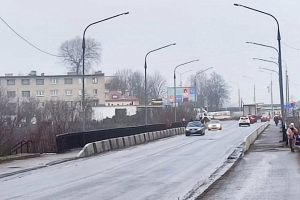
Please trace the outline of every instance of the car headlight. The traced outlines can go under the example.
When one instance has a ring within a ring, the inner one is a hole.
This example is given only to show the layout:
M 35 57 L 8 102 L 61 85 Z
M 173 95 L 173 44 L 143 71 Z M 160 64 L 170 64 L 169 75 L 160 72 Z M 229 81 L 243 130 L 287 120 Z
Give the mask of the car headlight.
M 210 124 L 207 126 L 210 128 L 213 126 Z
M 185 131 L 189 131 L 188 127 L 187 129 L 186 127 Z

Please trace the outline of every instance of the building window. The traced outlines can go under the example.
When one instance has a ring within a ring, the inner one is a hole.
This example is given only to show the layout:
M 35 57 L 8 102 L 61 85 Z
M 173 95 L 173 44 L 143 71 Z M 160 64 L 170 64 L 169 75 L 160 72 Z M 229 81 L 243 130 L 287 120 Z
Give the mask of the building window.
M 36 79 L 36 85 L 44 85 L 44 79 Z
M 30 97 L 30 91 L 22 91 L 22 97 Z
M 65 84 L 73 84 L 73 79 L 71 78 L 65 78 L 64 80 Z
M 7 85 L 15 85 L 15 79 L 8 79 L 7 81 Z
M 93 106 L 98 106 L 99 102 L 99 100 L 94 100 L 93 102 Z
M 58 96 L 59 94 L 58 90 L 51 90 L 51 96 Z
M 22 79 L 21 82 L 22 85 L 30 85 L 30 79 Z
M 112 95 L 112 99 L 117 99 L 119 97 L 116 95 Z
M 98 78 L 92 78 L 92 82 L 93 84 L 97 84 L 98 82 Z
M 43 97 L 44 95 L 44 91 L 43 90 L 40 90 L 36 91 L 36 96 L 39 97 Z
M 82 94 L 82 90 L 79 90 L 78 93 L 80 97 Z M 87 95 L 87 91 L 85 89 L 85 95 Z
M 38 105 L 38 107 L 44 107 L 45 103 L 43 102 L 39 102 Z
M 68 97 L 69 96 L 73 95 L 72 90 L 66 90 L 65 93 Z
M 16 92 L 14 91 L 7 91 L 7 96 L 8 98 L 12 98 L 16 97 Z
M 93 89 L 93 94 L 95 95 L 99 94 L 96 92 L 98 92 L 97 89 Z
M 51 79 L 51 84 L 55 85 L 58 84 L 58 79 L 54 78 Z

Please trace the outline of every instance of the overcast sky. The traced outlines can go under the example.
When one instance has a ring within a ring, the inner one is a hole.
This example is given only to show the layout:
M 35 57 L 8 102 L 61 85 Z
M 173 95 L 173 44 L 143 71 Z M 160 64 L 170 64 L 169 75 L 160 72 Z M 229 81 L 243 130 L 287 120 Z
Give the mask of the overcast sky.
M 95 0 L 65 0 L 61 1 L 19 0 L 1 0 L 1 17 L 14 28 L 17 32 L 40 48 L 50 53 L 57 54 L 61 43 L 77 36 L 81 36 L 85 27 L 91 23 L 123 12 L 127 12 L 131 14 L 110 20 L 92 27 L 88 30 L 86 36 L 94 38 L 102 43 L 102 62 L 97 66 L 92 66 L 96 70 L 101 70 L 107 75 L 112 75 L 117 69 L 130 68 L 143 71 L 144 57 L 147 52 L 156 48 L 176 42 L 178 45 L 153 53 L 148 58 L 148 73 L 158 70 L 166 76 L 169 85 L 172 85 L 174 66 L 195 59 L 200 59 L 200 61 L 177 69 L 181 72 L 188 70 L 194 70 L 182 76 L 185 84 L 188 76 L 197 71 L 214 66 L 213 70 L 223 75 L 227 82 L 231 81 L 240 83 L 241 95 L 245 103 L 253 103 L 253 81 L 242 77 L 246 75 L 255 79 L 256 87 L 256 101 L 270 103 L 270 96 L 267 87 L 270 83 L 270 75 L 259 72 L 259 67 L 263 67 L 277 70 L 276 65 L 264 62 L 252 60 L 253 56 L 265 59 L 278 56 L 274 50 L 244 43 L 249 41 L 271 45 L 277 48 L 277 29 L 275 21 L 271 17 L 239 7 L 235 7 L 232 3 L 239 3 L 271 13 L 278 18 L 281 28 L 282 42 L 300 49 L 300 0 L 241 0 L 237 1 L 225 0 Z M 18 37 L 0 21 L 1 42 L 0 53 L 1 60 L 0 74 L 10 73 L 19 74 L 28 74 L 30 70 L 36 70 L 38 74 L 66 74 L 67 70 L 60 62 L 59 58 L 49 56 L 38 51 L 27 44 Z M 299 86 L 293 84 L 300 84 L 300 51 L 292 49 L 282 44 L 282 57 L 287 63 L 291 81 L 290 86 L 290 93 L 296 101 L 300 99 Z M 231 92 L 229 105 L 238 105 L 237 86 L 229 83 Z M 273 73 L 274 103 L 279 103 L 279 97 L 278 76 Z

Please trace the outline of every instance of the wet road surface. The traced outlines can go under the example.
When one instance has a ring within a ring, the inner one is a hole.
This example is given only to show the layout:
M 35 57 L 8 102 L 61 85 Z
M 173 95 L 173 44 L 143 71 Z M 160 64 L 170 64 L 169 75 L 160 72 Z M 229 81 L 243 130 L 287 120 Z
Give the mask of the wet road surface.
M 0 199 L 91 199 L 111 200 L 114 199 L 128 199 L 132 200 L 139 199 L 181 199 L 199 182 L 203 182 L 217 169 L 221 166 L 234 149 L 240 145 L 246 135 L 262 124 L 258 123 L 254 124 L 249 127 L 238 127 L 238 121 L 224 121 L 222 131 L 206 131 L 206 136 L 191 136 L 187 137 L 183 135 L 170 138 L 167 138 L 143 145 L 117 151 L 113 151 L 88 158 L 73 161 L 13 176 L 0 179 Z

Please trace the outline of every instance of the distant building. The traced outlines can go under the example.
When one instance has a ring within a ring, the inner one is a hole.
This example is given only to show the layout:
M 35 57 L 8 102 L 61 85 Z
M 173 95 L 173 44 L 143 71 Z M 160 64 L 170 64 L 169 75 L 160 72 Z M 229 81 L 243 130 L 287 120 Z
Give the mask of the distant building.
M 44 102 L 52 100 L 61 100 L 66 101 L 71 103 L 81 101 L 82 95 L 82 76 L 77 74 L 73 72 L 70 72 L 66 75 L 45 75 L 42 73 L 41 75 L 37 75 L 36 71 L 32 71 L 26 76 L 13 76 L 13 74 L 7 74 L 4 76 L 0 76 L 1 95 L 6 95 L 10 100 L 13 103 L 25 101 L 33 97 L 38 100 L 43 107 Z M 100 71 L 90 75 L 85 75 L 85 89 L 86 99 L 92 100 L 93 106 L 105 105 L 105 78 L 104 74 Z
M 137 106 L 139 105 L 139 101 L 135 96 L 131 96 L 127 94 L 121 95 L 123 94 L 119 91 L 113 91 L 109 92 L 106 92 L 105 95 L 105 105 L 108 106 Z

